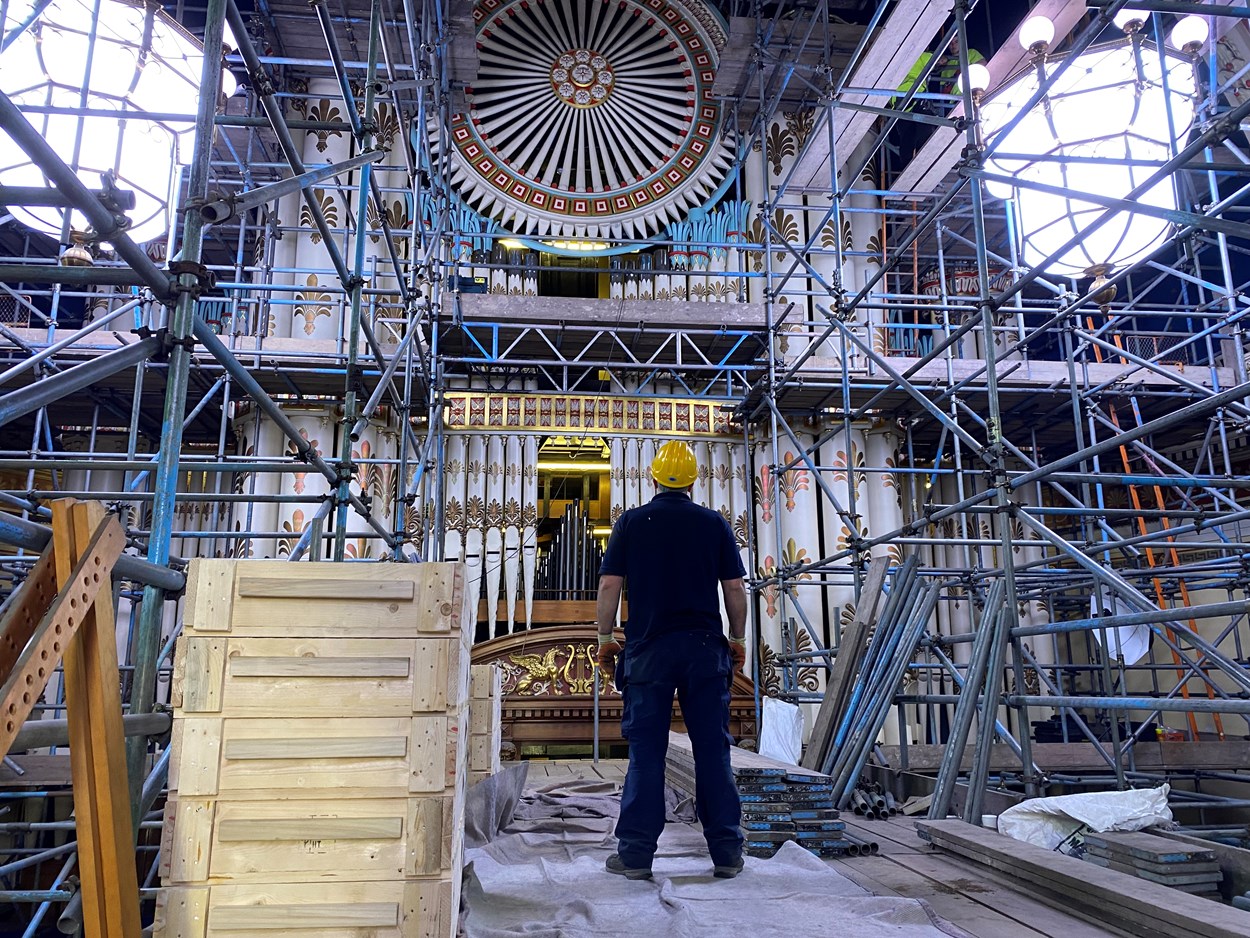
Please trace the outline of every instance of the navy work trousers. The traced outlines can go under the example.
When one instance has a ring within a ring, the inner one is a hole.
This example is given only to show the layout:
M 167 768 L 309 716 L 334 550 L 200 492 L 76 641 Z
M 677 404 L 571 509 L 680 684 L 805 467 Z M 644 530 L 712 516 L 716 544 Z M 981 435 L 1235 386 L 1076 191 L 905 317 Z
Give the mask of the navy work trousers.
M 714 865 L 733 865 L 742 853 L 741 810 L 730 762 L 729 710 L 732 663 L 724 636 L 710 631 L 681 631 L 653 638 L 635 653 L 627 644 L 621 667 L 623 674 L 623 734 L 629 742 L 629 765 L 622 794 L 620 817 L 615 831 L 620 859 L 630 868 L 649 868 L 665 821 L 664 772 L 674 698 L 676 694 L 693 748 L 696 772 L 696 809 Z

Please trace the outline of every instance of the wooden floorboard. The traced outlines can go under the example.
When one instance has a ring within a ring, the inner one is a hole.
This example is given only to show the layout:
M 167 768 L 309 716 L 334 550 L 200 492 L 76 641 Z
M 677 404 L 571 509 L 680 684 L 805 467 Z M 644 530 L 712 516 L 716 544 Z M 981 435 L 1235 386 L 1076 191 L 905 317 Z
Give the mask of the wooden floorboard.
M 880 851 L 878 856 L 830 860 L 839 872 L 878 895 L 896 895 L 927 900 L 936 912 L 979 938 L 1118 938 L 1127 934 L 1050 905 L 1030 895 L 1025 885 L 980 866 L 937 850 L 918 837 L 911 817 L 896 816 L 886 820 L 869 821 L 846 814 L 848 832 L 861 840 L 877 842 Z
M 899 816 L 872 822 L 848 813 L 843 816 L 849 833 L 862 840 L 878 843 L 878 855 L 828 860 L 833 869 L 875 895 L 925 899 L 936 913 L 977 938 L 1125 938 L 1128 933 L 1106 927 L 1044 902 L 1029 893 L 1027 886 L 1004 875 L 935 849 L 920 838 L 914 827 L 914 818 Z M 628 760 L 536 760 L 530 762 L 530 784 L 543 784 L 558 777 L 623 782 Z

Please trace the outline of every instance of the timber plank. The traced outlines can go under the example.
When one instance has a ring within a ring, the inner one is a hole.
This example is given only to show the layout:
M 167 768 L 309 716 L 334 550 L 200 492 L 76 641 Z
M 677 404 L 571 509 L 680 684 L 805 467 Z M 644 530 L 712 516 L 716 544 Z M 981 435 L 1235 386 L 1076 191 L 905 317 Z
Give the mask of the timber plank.
M 1036 883 L 1106 915 L 1113 924 L 1124 924 L 1132 929 L 1171 930 L 1181 929 L 1211 938 L 1241 938 L 1250 933 L 1250 913 L 1219 905 L 1117 871 L 1105 869 L 961 822 L 940 821 L 916 821 L 917 830 L 931 837 L 936 845 Z
M 959 888 L 949 885 L 940 878 L 934 879 L 922 871 L 905 866 L 892 857 L 874 856 L 863 856 L 853 859 L 835 861 L 840 872 L 851 867 L 856 874 L 872 879 L 891 894 L 907 898 L 924 899 L 940 915 L 981 938 L 1050 938 L 1050 936 L 980 903 L 976 899 L 964 894 Z
M 102 565 L 101 569 L 77 574 L 101 584 L 101 599 L 82 611 L 82 623 L 64 651 L 64 664 L 68 726 L 70 730 L 77 832 L 81 843 L 84 830 L 89 829 L 88 850 L 79 850 L 79 865 L 84 893 L 84 931 L 102 938 L 132 938 L 141 931 L 125 751 L 112 594 L 108 587 L 111 565 Z M 54 544 L 58 582 L 62 591 L 79 588 L 77 582 L 71 584 L 79 558 L 88 554 L 94 537 L 106 522 L 106 509 L 98 502 L 54 501 L 53 506 Z
M 1149 834 L 1137 832 L 1105 832 L 1083 835 L 1086 842 L 1113 853 L 1161 864 L 1214 860 L 1214 854 L 1208 849 L 1187 845 L 1183 845 Z
M 1222 879 L 1222 875 L 1217 869 L 1213 872 L 1208 871 L 1192 872 L 1180 870 L 1166 874 L 1162 874 L 1138 867 L 1131 863 L 1088 854 L 1082 859 L 1103 868 L 1115 870 L 1153 882 L 1172 887 L 1205 884 L 1210 888 L 1216 888 Z
M 875 621 L 886 573 L 887 564 L 883 562 L 870 566 L 852 621 L 843 632 L 826 689 L 811 732 L 809 744 L 801 759 L 801 764 L 808 769 L 819 770 L 824 764 L 837 723 L 845 707 L 847 693 L 862 661 L 871 624 Z
M 984 867 L 961 858 L 942 854 L 930 847 L 927 852 L 890 857 L 897 863 L 957 890 L 982 905 L 1051 938 L 1105 938 L 1109 930 L 1103 925 L 1078 916 L 1071 911 L 1057 909 L 1036 898 L 1019 892 L 1019 882 L 1006 877 L 994 875 Z
M 399 600 L 410 601 L 415 597 L 416 587 L 413 582 L 393 579 L 370 579 L 364 582 L 354 578 L 293 579 L 288 576 L 270 577 L 239 575 L 237 593 L 239 597 L 297 598 L 302 599 L 339 599 L 355 601 L 378 601 Z

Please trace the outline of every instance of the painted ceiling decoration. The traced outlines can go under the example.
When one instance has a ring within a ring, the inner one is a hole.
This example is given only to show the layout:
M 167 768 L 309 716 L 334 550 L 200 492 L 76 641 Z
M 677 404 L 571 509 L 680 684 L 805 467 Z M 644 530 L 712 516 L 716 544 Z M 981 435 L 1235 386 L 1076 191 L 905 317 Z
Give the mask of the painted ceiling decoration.
M 723 178 L 733 153 L 722 135 L 722 105 L 712 97 L 712 85 L 727 33 L 723 19 L 699 0 L 481 0 L 474 9 L 480 63 L 478 76 L 466 93 L 467 111 L 451 118 L 451 179 L 467 203 L 518 234 L 582 238 L 651 236 L 702 203 Z

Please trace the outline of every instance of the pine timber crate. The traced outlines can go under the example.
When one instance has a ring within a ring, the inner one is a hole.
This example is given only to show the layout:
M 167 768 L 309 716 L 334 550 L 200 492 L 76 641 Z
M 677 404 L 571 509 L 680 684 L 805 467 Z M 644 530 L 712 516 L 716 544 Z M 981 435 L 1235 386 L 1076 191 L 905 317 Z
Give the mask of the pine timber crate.
M 175 661 L 173 747 L 160 870 L 163 883 L 153 933 L 160 938 L 208 938 L 253 933 L 306 932 L 315 938 L 446 938 L 456 933 L 462 858 L 463 802 L 468 770 L 469 634 L 461 629 L 463 578 L 459 564 L 350 564 L 199 560 L 192 563 Z
M 469 726 L 469 783 L 474 783 L 499 772 L 502 725 L 502 668 L 493 664 L 471 665 L 470 674 Z

